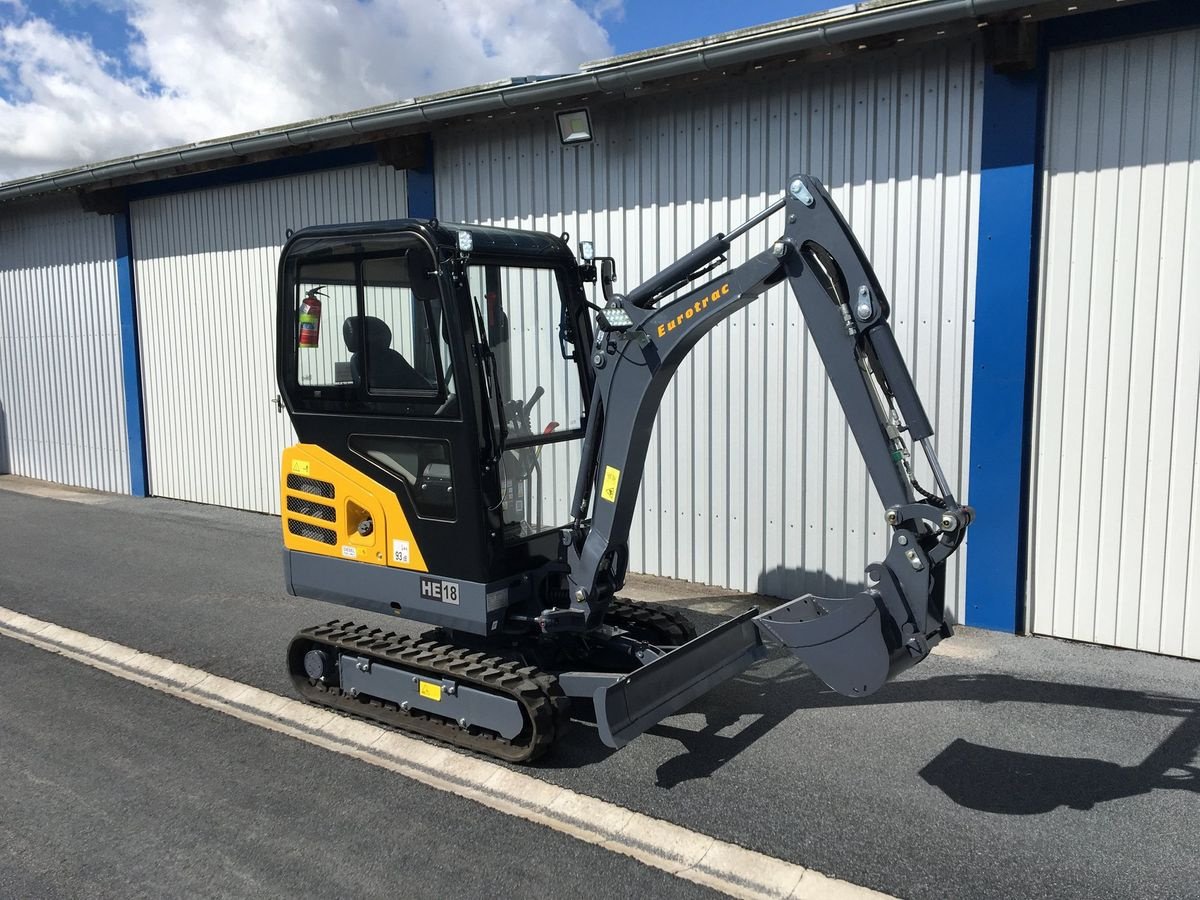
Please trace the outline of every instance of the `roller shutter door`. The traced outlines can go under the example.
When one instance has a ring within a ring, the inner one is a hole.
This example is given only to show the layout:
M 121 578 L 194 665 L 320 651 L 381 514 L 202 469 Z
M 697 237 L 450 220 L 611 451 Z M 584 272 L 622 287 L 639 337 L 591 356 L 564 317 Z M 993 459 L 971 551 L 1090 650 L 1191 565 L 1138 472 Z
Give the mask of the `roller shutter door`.
M 107 491 L 129 492 L 130 478 L 124 401 L 117 270 L 112 216 L 83 211 L 73 198 L 45 197 L 30 205 L 16 205 L 0 214 L 0 474 L 9 473 Z
M 1029 593 L 1031 630 L 1041 634 L 1200 659 L 1200 459 L 1197 439 L 1200 386 L 1200 158 L 1200 31 L 1186 31 L 1062 51 L 1051 56 L 1048 95 L 1030 533 Z
M 144 388 L 149 486 L 154 495 L 265 512 L 279 512 L 278 463 L 281 450 L 295 439 L 285 413 L 277 409 L 274 358 L 276 266 L 288 230 L 310 225 L 404 217 L 407 209 L 404 172 L 380 166 L 361 166 L 145 199 L 131 205 Z

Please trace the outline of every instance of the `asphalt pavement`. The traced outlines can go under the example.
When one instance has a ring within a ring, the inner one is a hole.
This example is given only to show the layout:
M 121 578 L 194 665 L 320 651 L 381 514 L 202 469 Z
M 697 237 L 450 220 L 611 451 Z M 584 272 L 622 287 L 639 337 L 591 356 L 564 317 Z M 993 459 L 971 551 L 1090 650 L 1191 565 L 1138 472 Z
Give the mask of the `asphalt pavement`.
M 1200 664 L 1123 651 L 964 629 L 920 666 L 866 700 L 850 701 L 831 693 L 788 657 L 774 656 L 615 753 L 605 749 L 585 722 L 533 772 L 540 778 L 903 898 L 1200 897 L 1196 836 L 1200 815 Z M 170 501 L 86 495 L 87 503 L 0 491 L 0 605 L 282 694 L 292 692 L 282 665 L 287 642 L 298 628 L 334 617 L 353 617 L 403 631 L 405 625 L 282 593 L 278 519 Z M 229 791 L 252 784 L 277 820 L 264 833 L 290 834 L 286 820 L 321 816 L 310 807 L 288 818 L 288 798 L 328 777 L 343 786 L 333 801 L 340 815 L 382 842 L 408 802 L 430 815 L 404 834 L 418 843 L 429 822 L 469 823 L 457 838 L 479 844 L 494 819 L 511 847 L 559 845 L 564 839 L 411 783 L 276 735 L 246 737 L 248 744 L 272 744 L 270 753 L 247 753 L 231 775 L 219 732 L 246 729 L 162 696 L 139 701 L 136 685 L 122 685 L 106 695 L 112 738 L 89 743 L 95 760 L 112 746 L 131 747 L 137 729 L 152 730 L 163 743 L 144 762 L 189 745 L 177 779 L 161 773 L 163 804 L 173 791 Z M 77 745 L 92 704 L 71 699 L 105 677 L 60 660 L 34 665 L 37 651 L 0 643 L 0 671 L 9 683 L 33 678 L 52 683 L 1 693 L 0 777 L 11 780 L 9 759 L 56 766 L 45 752 L 12 753 L 11 745 Z M 601 892 L 614 856 L 600 863 L 578 849 L 558 893 Z M 42 812 L 32 790 L 20 805 L 35 837 L 70 808 L 68 793 Z M 120 810 L 122 791 L 103 786 L 105 770 L 82 765 L 75 774 L 76 791 L 90 784 Z M 0 866 L 0 886 L 42 883 L 11 861 Z M 518 868 L 490 894 L 534 893 Z M 38 715 L 36 694 L 43 689 L 60 698 L 53 715 Z M 355 839 L 346 833 L 328 846 L 328 854 L 347 854 Z M 115 871 L 132 864 L 131 851 L 109 849 Z M 280 868 L 255 870 L 266 885 L 287 877 Z M 673 879 L 665 892 L 684 894 L 693 887 Z M 614 868 L 614 884 L 641 887 Z M 0 799 L 0 817 L 12 827 L 13 815 Z M 208 724 L 188 743 L 195 717 Z M 477 882 L 461 881 L 462 895 L 473 895 Z M 720 618 L 695 612 L 702 628 Z M 677 604 L 698 607 L 685 589 Z M 381 793 L 401 800 L 375 805 Z M 212 829 L 213 854 L 223 832 Z
M 175 699 L 52 654 L 0 637 L 0 677 L 6 685 L 28 684 L 31 688 L 0 691 L 0 780 L 0 896 L 28 900 L 44 897 L 378 897 L 451 898 L 588 895 L 624 899 L 630 889 L 652 896 L 714 897 L 718 895 L 597 847 L 403 779 L 388 772 Z

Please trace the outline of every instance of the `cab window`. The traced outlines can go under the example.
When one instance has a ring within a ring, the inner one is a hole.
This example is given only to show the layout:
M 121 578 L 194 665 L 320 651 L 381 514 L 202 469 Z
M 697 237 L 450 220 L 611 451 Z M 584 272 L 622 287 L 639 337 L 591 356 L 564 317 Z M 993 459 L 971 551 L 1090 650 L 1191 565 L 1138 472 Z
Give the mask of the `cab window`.
M 297 265 L 294 283 L 295 367 L 297 386 L 320 407 L 322 401 L 353 404 L 359 411 L 457 417 L 449 333 L 437 279 L 428 275 L 433 266 L 418 253 L 398 249 L 393 238 L 391 251 L 358 244 L 324 247 L 319 259 L 306 259 Z
M 355 362 L 366 344 L 366 384 L 370 392 L 438 393 L 440 385 L 451 381 L 453 375 L 443 367 L 442 360 L 449 360 L 449 349 L 443 334 L 441 300 L 437 295 L 418 297 L 408 280 L 407 259 L 394 257 L 367 260 L 362 263 L 364 314 L 361 319 L 346 320 L 346 342 L 352 351 L 351 369 L 356 381 L 363 378 L 362 362 Z
M 297 344 L 298 382 L 302 387 L 319 387 L 351 384 L 350 353 L 337 332 L 342 322 L 357 315 L 357 295 L 353 262 L 302 266 L 296 287 L 299 332 Z

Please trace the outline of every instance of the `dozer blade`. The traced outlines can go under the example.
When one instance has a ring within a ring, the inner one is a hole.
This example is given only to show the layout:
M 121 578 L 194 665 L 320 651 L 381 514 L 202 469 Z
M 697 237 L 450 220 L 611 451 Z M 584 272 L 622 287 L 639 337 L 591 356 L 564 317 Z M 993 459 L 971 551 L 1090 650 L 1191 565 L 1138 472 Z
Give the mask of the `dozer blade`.
M 766 651 L 754 620 L 758 610 L 751 610 L 709 631 L 609 685 L 599 688 L 593 696 L 600 738 L 608 747 L 619 748 L 720 683 L 736 676 L 765 655 Z
M 801 660 L 832 689 L 846 696 L 865 696 L 873 693 L 891 678 L 925 658 L 929 650 L 950 629 L 943 624 L 922 640 L 901 632 L 881 600 L 871 594 L 861 593 L 847 599 L 831 599 L 805 595 L 759 616 L 756 621 Z

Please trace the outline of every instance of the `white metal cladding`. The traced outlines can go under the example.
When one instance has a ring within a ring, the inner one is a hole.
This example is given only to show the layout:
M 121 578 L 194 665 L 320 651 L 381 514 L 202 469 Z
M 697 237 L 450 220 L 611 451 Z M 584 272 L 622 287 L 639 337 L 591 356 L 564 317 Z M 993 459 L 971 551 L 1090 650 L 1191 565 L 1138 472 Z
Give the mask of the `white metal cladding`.
M 1040 312 L 1028 595 L 1034 632 L 1200 659 L 1200 458 L 1197 441 L 1200 388 L 1200 251 L 1200 32 L 1188 31 L 1056 52 L 1050 59 L 1044 182 Z
M 131 204 L 142 360 L 150 490 L 156 495 L 267 512 L 279 512 L 278 466 L 281 449 L 296 440 L 287 418 L 275 405 L 275 297 L 277 264 L 287 230 L 311 225 L 403 217 L 407 209 L 404 172 L 378 166 L 359 166 L 147 199 Z M 339 323 L 324 322 L 322 342 L 341 341 Z
M 591 107 L 596 142 L 562 147 L 549 109 L 544 122 L 476 123 L 438 134 L 435 154 L 439 212 L 445 218 L 569 233 L 618 258 L 619 285 L 630 288 L 716 232 L 729 230 L 780 195 L 789 171 L 810 171 L 826 183 L 868 253 L 893 304 L 895 329 L 938 432 L 937 447 L 951 480 L 966 487 L 982 72 L 977 46 L 925 46 L 920 54 L 869 57 L 820 67 L 802 66 L 762 80 L 745 78 L 696 94 L 667 94 Z M 884 552 L 886 536 L 882 510 L 788 289 L 780 286 L 720 327 L 695 350 L 668 390 L 657 423 L 631 543 L 632 567 L 640 571 L 782 596 L 839 592 L 862 581 L 864 565 Z M 732 265 L 765 248 L 782 227 L 778 220 L 756 228 L 733 248 Z M 952 608 L 961 614 L 963 555 L 957 555 L 949 581 Z
M 0 215 L 0 471 L 108 491 L 129 492 L 130 483 L 121 358 L 120 324 L 113 217 L 84 212 L 74 200 L 49 197 Z

